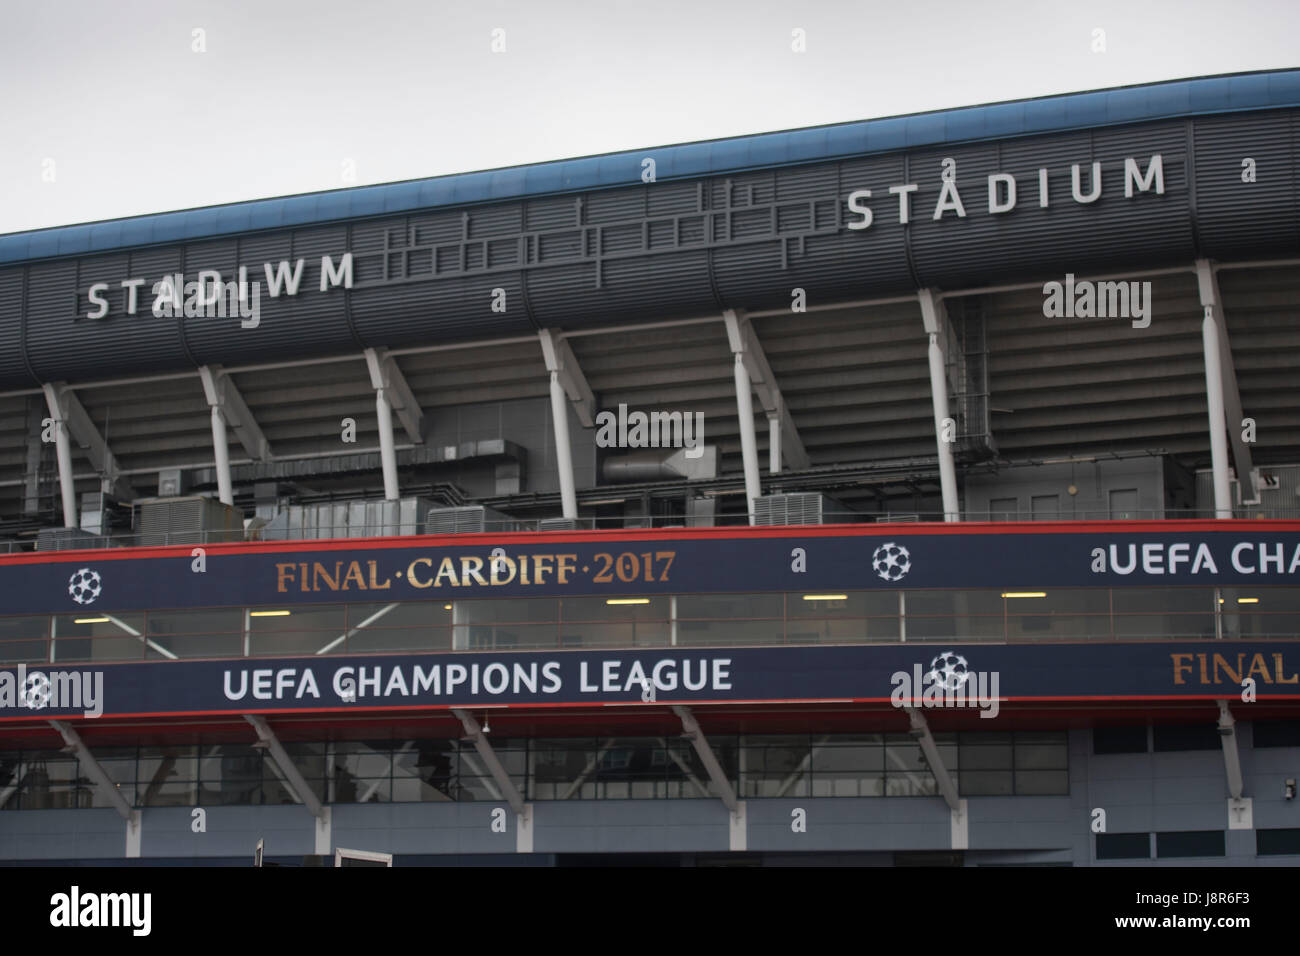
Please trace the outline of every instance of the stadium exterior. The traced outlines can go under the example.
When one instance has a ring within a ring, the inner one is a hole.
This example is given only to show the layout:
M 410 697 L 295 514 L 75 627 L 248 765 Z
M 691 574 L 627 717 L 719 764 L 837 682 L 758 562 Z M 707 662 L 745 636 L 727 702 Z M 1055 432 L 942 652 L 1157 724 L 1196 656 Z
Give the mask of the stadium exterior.
M 353 849 L 405 864 L 563 865 L 588 862 L 1135 865 L 1300 864 L 1300 392 L 1293 381 L 1300 358 L 1300 70 L 1166 82 L 0 236 L 0 806 L 0 862 L 246 864 L 261 840 L 267 860 L 299 864 Z

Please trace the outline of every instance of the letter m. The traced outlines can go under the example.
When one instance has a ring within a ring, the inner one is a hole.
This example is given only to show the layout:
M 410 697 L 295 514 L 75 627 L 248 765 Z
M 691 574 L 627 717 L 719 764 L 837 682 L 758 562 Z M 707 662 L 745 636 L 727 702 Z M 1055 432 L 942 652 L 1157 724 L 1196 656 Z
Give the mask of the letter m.
M 101 906 L 101 926 L 131 926 L 134 909 L 130 895 L 126 893 L 111 894 L 103 892 L 100 896 Z M 110 911 L 112 914 L 110 922 Z
M 1097 284 L 1097 301 L 1099 317 L 1130 317 L 1129 307 L 1130 293 L 1128 281 L 1104 281 Z
M 351 288 L 353 284 L 352 269 L 352 253 L 343 254 L 338 270 L 335 271 L 331 256 L 321 256 L 321 274 L 320 291 L 325 292 L 331 286 L 337 286 L 341 281 L 345 288 Z
M 1155 192 L 1163 196 L 1164 188 L 1162 158 L 1161 154 L 1153 154 L 1147 168 L 1145 176 L 1139 176 L 1139 169 L 1136 160 L 1130 157 L 1125 159 L 1125 198 L 1132 198 L 1134 194 L 1135 183 L 1139 190 L 1144 192 L 1150 190 L 1154 180 Z
M 82 707 L 81 674 L 77 672 L 59 671 L 51 673 L 50 677 L 51 691 L 51 699 L 60 708 L 80 709 Z

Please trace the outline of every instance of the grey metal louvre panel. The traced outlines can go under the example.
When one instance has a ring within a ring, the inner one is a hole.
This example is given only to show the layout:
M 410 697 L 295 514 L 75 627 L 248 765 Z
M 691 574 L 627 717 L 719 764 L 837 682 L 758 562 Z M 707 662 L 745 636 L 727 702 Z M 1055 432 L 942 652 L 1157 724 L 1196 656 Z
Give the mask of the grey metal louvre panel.
M 43 528 L 38 531 L 37 551 L 52 551 L 107 548 L 111 546 L 110 539 L 77 529 L 67 528 Z
M 389 346 L 531 334 L 535 331 L 525 307 L 519 272 L 503 272 L 476 276 L 432 279 L 394 286 L 351 290 L 352 319 L 363 342 L 375 346 Z M 505 312 L 493 312 L 494 290 L 499 288 L 505 291 Z
M 1300 250 L 1300 164 L 1297 160 L 1297 147 L 1300 143 L 1300 115 L 1291 111 L 1255 115 L 1247 132 L 1230 117 L 1208 117 L 1195 121 L 1196 188 L 1198 235 L 1203 256 L 1222 259 L 1265 255 L 1280 245 Z M 1244 158 L 1255 159 L 1256 182 L 1242 182 Z
M 433 508 L 428 510 L 425 526 L 425 533 L 434 534 L 478 533 L 496 531 L 507 531 L 513 529 L 513 521 L 502 513 L 484 506 L 475 505 L 451 508 Z
M 91 283 L 106 282 L 121 291 L 120 281 L 132 276 L 129 255 L 121 253 L 112 255 L 29 266 L 26 298 L 27 352 L 33 368 L 43 381 L 74 380 L 104 375 L 124 367 L 143 370 L 155 370 L 185 364 L 176 326 L 166 319 L 153 319 L 148 284 L 140 289 L 137 315 L 124 315 L 120 303 L 111 297 L 109 318 L 88 320 L 86 313 L 91 311 L 86 294 Z
M 712 270 L 719 293 L 727 304 L 742 304 L 747 308 L 789 307 L 793 288 L 803 288 L 809 305 L 862 296 L 865 287 L 882 294 L 912 288 L 904 248 L 904 233 L 895 221 L 898 201 L 887 193 L 887 187 L 904 181 L 904 165 L 900 155 L 844 162 L 838 166 L 775 171 L 772 185 L 759 178 L 751 201 L 746 177 L 731 188 L 732 208 L 725 207 L 726 190 L 716 192 L 715 224 L 720 245 L 712 251 Z M 848 221 L 860 218 L 840 208 L 851 191 L 872 188 L 873 226 L 862 231 L 842 228 Z M 788 190 L 784 186 L 786 179 L 794 182 Z
M 529 273 L 528 294 L 533 313 L 540 325 L 561 325 L 566 328 L 580 328 L 607 323 L 613 315 L 623 321 L 706 314 L 718 310 L 708 275 L 708 252 L 703 249 L 668 254 L 605 261 L 598 266 L 593 262 L 561 266 Z M 598 267 L 601 274 L 601 287 L 597 289 L 596 276 Z
M 135 530 L 137 543 L 142 546 L 174 544 L 191 544 L 242 540 L 242 521 L 238 512 L 233 508 L 207 496 L 190 496 L 181 498 L 144 500 L 138 503 Z
M 808 525 L 841 522 L 848 519 L 843 505 L 819 493 L 794 493 L 762 496 L 754 500 L 755 525 Z
M 538 523 L 538 531 L 544 531 L 567 530 L 576 530 L 578 526 L 578 519 L 558 517 L 560 518 L 552 518 L 540 519 Z
M 31 381 L 25 365 L 22 346 L 22 307 L 25 270 L 22 266 L 0 269 L 0 381 L 17 383 L 26 380 L 27 385 L 36 384 Z

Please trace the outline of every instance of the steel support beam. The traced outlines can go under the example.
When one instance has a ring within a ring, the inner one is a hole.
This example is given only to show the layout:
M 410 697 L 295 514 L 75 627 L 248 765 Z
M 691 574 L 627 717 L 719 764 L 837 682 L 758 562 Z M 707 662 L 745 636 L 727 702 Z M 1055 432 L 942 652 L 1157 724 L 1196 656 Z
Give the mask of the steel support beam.
M 579 363 L 568 342 L 558 330 L 543 329 L 538 332 L 547 371 L 557 375 L 560 383 L 568 399 L 572 404 L 579 420 L 584 428 L 592 428 L 595 424 L 595 399 Z
M 939 463 L 943 506 L 945 521 L 960 521 L 960 511 L 952 441 L 944 441 L 945 422 L 949 417 L 948 391 L 946 369 L 947 314 L 944 304 L 932 290 L 927 289 L 917 292 L 925 331 L 929 339 L 928 351 L 937 453 Z
M 453 709 L 451 714 L 461 721 L 465 731 L 466 738 L 470 740 L 509 804 L 516 814 L 522 817 L 525 813 L 525 804 L 522 796 L 498 758 L 478 723 L 470 712 L 460 709 Z
M 1243 792 L 1243 780 L 1238 748 L 1238 743 L 1235 731 L 1235 720 L 1225 701 L 1220 700 L 1218 704 L 1219 710 L 1218 730 L 1224 755 L 1227 781 L 1229 793 L 1232 799 L 1241 800 Z
M 1232 458 L 1241 491 L 1242 503 L 1259 503 L 1254 468 L 1249 445 L 1242 437 L 1241 423 L 1244 415 L 1216 272 L 1209 260 L 1201 259 L 1195 263 L 1201 304 L 1204 310 L 1203 330 L 1211 436 L 1212 456 L 1218 454 L 1220 458 L 1214 458 L 1214 469 L 1217 517 L 1231 517 L 1230 486 L 1223 488 L 1228 514 L 1221 514 L 1223 503 L 1219 501 L 1221 471 L 1226 472 L 1226 444 L 1231 444 Z
M 62 383 L 48 383 L 43 386 L 51 416 L 58 424 L 55 447 L 59 457 L 61 486 L 63 482 L 65 456 L 67 461 L 68 483 L 63 489 L 66 524 L 68 512 L 76 516 L 75 495 L 73 508 L 67 509 L 68 495 L 73 488 L 69 436 L 84 451 L 93 468 L 100 475 L 102 489 L 122 500 L 130 501 L 135 495 L 130 485 L 123 477 L 117 461 L 103 437 L 72 389 Z M 78 527 L 75 520 L 66 527 Z
M 261 461 L 271 461 L 272 455 L 269 443 L 230 375 L 222 366 L 218 365 L 200 366 L 198 370 L 208 405 L 215 409 L 220 409 L 224 421 L 234 432 L 249 458 Z
M 254 729 L 260 741 L 265 744 L 270 755 L 294 794 L 310 813 L 319 820 L 326 820 L 326 809 L 308 785 L 271 728 L 263 717 L 256 715 L 244 714 L 245 719 Z
M 791 416 L 775 376 L 766 357 L 765 351 L 748 317 L 734 310 L 726 310 L 723 315 L 731 351 L 741 355 L 753 390 L 769 421 L 770 436 L 777 449 L 769 453 L 771 473 L 779 473 L 782 463 L 794 469 L 810 468 L 810 459 Z
M 924 716 L 919 709 L 906 708 L 911 725 L 910 736 L 917 740 L 944 799 L 953 812 L 960 812 L 960 800 L 956 786 L 943 762 Z
M 54 386 L 47 384 L 43 386 L 50 415 L 54 423 L 56 448 L 64 522 L 67 528 L 79 528 L 75 482 L 72 469 L 69 436 L 64 406 Z
M 396 360 L 389 352 L 369 348 L 364 351 L 372 386 L 378 391 L 383 391 L 391 408 L 397 415 L 410 441 L 414 444 L 424 444 L 423 429 L 424 414 Z
M 682 722 L 684 732 L 682 736 L 691 741 L 723 803 L 734 814 L 740 812 L 737 794 L 722 769 L 696 719 L 688 707 L 675 705 L 672 709 Z

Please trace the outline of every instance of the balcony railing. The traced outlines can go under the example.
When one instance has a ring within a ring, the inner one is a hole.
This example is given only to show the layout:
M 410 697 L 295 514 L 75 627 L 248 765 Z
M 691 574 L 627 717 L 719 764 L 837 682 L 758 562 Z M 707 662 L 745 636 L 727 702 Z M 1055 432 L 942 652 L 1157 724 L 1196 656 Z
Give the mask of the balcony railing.
M 309 538 L 300 535 L 269 538 L 259 531 L 243 532 L 205 530 L 114 534 L 97 538 L 75 537 L 62 542 L 54 542 L 46 550 L 195 545 L 271 540 L 339 539 L 358 536 L 344 525 L 336 529 L 320 528 Z M 1123 521 L 1130 520 L 1207 520 L 1216 518 L 1214 511 L 1161 509 L 1117 512 L 1106 510 L 1076 510 L 1034 514 L 999 511 L 962 513 L 961 522 Z M 574 520 L 574 528 L 581 530 L 637 530 L 645 528 L 749 527 L 745 514 L 693 519 L 684 516 L 640 518 L 632 525 L 624 518 L 582 517 Z M 823 523 L 855 524 L 937 522 L 945 520 L 942 512 L 866 512 L 824 512 Z M 531 532 L 557 529 L 541 527 L 542 522 L 554 519 L 531 518 L 489 522 L 484 526 L 487 532 Z M 1300 508 L 1276 509 L 1237 508 L 1231 516 L 1238 519 L 1300 520 Z M 0 554 L 28 552 L 39 549 L 35 538 L 0 540 Z M 368 536 L 384 536 L 410 533 L 410 524 L 388 526 L 367 526 Z

